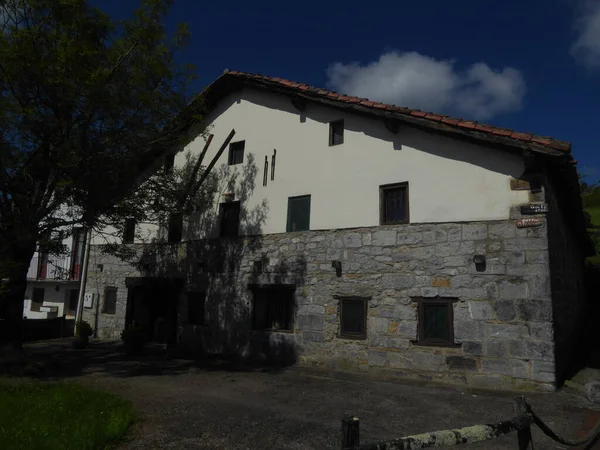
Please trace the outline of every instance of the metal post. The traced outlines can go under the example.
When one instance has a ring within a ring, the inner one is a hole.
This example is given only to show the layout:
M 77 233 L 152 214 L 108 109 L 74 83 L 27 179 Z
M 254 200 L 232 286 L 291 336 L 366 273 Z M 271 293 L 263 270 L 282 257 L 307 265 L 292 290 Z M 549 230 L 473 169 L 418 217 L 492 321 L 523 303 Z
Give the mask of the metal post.
M 342 431 L 341 446 L 341 450 L 358 450 L 360 445 L 359 418 L 352 415 L 342 418 Z
M 534 450 L 531 432 L 531 427 L 529 426 L 525 428 L 517 431 L 518 441 L 518 446 L 519 450 Z M 515 400 L 515 410 L 518 415 L 527 413 L 526 401 L 524 396 L 518 396 Z
M 89 260 L 91 243 L 92 232 L 91 227 L 85 227 L 86 237 L 86 242 L 84 252 L 84 259 L 81 274 L 80 286 L 79 291 L 77 307 L 75 322 L 75 335 L 77 335 L 77 331 L 78 324 L 82 318 L 84 297 L 87 278 Z

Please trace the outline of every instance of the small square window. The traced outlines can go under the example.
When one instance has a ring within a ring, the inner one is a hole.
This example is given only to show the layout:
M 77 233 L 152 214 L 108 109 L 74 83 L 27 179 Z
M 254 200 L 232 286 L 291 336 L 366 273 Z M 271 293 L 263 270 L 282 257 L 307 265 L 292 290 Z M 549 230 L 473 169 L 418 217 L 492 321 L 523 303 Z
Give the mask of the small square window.
M 340 336 L 345 338 L 356 339 L 366 339 L 367 311 L 367 299 L 361 298 L 349 297 L 340 299 Z
M 188 324 L 193 325 L 206 325 L 205 308 L 206 294 L 203 292 L 188 292 L 187 295 L 188 304 L 187 302 L 188 314 Z
M 229 149 L 229 155 L 228 164 L 233 165 L 242 164 L 243 162 L 245 145 L 245 141 L 235 142 L 230 144 Z
M 293 331 L 294 297 L 294 292 L 291 288 L 276 286 L 270 286 L 268 287 L 258 287 L 254 288 L 253 297 L 253 327 L 258 330 Z
M 437 346 L 457 346 L 454 341 L 453 312 L 453 303 L 458 299 L 437 297 L 435 298 L 419 298 L 413 300 L 418 302 L 418 344 Z
M 408 183 L 400 183 L 398 184 L 382 186 L 380 188 L 380 225 L 407 223 L 409 222 L 408 189 Z
M 344 120 L 339 120 L 330 123 L 329 142 L 329 146 L 341 145 L 344 141 Z
M 104 293 L 104 300 L 102 313 L 106 314 L 110 314 L 114 315 L 116 313 L 117 293 L 117 288 L 113 287 L 106 287 Z
M 170 174 L 173 172 L 175 155 L 173 154 L 169 154 L 164 156 L 164 169 L 165 173 Z
M 125 222 L 124 230 L 123 243 L 127 244 L 129 243 L 133 243 L 134 241 L 136 224 L 136 220 L 133 218 L 128 218 Z
M 310 229 L 311 195 L 306 196 L 292 197 L 288 198 L 288 210 L 286 232 L 302 231 L 306 231 Z
M 171 214 L 169 218 L 168 227 L 168 243 L 177 243 L 181 242 L 182 238 L 183 228 L 183 215 L 179 213 Z
M 220 204 L 220 237 L 236 237 L 239 235 L 240 217 L 240 202 L 229 202 Z

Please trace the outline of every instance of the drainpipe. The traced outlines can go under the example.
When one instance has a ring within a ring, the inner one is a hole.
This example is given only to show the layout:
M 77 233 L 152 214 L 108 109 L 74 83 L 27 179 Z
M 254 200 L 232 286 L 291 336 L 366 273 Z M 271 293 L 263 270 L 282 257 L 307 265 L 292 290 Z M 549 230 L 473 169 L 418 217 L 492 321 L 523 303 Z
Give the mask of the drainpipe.
M 84 297 L 87 278 L 88 269 L 90 253 L 91 241 L 92 232 L 90 227 L 85 227 L 86 233 L 86 242 L 84 252 L 83 265 L 81 273 L 80 285 L 78 298 L 76 315 L 75 324 L 75 333 L 77 333 L 77 325 L 82 319 Z

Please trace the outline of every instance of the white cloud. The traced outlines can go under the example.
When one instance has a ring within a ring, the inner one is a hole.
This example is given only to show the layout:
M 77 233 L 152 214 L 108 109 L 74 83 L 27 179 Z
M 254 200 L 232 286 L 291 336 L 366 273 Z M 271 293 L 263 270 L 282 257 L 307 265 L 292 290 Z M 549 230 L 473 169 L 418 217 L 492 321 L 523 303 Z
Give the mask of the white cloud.
M 521 108 L 526 89 L 524 79 L 518 70 L 508 67 L 501 70 L 494 70 L 484 63 L 473 64 L 464 71 L 458 71 L 453 60 L 439 60 L 415 52 L 403 53 L 392 51 L 381 55 L 378 60 L 364 65 L 357 63 L 346 64 L 339 62 L 333 64 L 327 69 L 328 85 L 337 91 L 382 102 L 435 112 L 456 114 L 475 119 L 487 119 L 500 113 L 513 111 Z
M 600 0 L 582 0 L 579 5 L 575 26 L 577 34 L 577 38 L 571 49 L 571 53 L 577 61 L 590 68 L 596 68 L 600 67 Z

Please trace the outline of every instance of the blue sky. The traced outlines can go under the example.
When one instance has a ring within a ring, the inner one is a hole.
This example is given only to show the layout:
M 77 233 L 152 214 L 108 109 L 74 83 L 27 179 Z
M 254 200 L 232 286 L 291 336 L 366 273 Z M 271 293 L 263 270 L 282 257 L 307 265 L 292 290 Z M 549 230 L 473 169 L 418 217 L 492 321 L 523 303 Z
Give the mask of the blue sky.
M 195 83 L 198 91 L 217 77 L 226 68 L 286 78 L 390 103 L 448 114 L 570 141 L 580 169 L 590 175 L 590 181 L 600 180 L 600 0 L 511 0 L 497 1 L 465 0 L 458 2 L 431 0 L 426 2 L 392 1 L 354 2 L 350 1 L 256 2 L 241 1 L 203 2 L 196 0 L 176 0 L 169 18 L 169 23 L 188 22 L 193 40 L 183 59 L 196 64 L 200 79 Z M 138 4 L 137 0 L 94 0 L 95 4 L 116 17 L 123 17 Z

